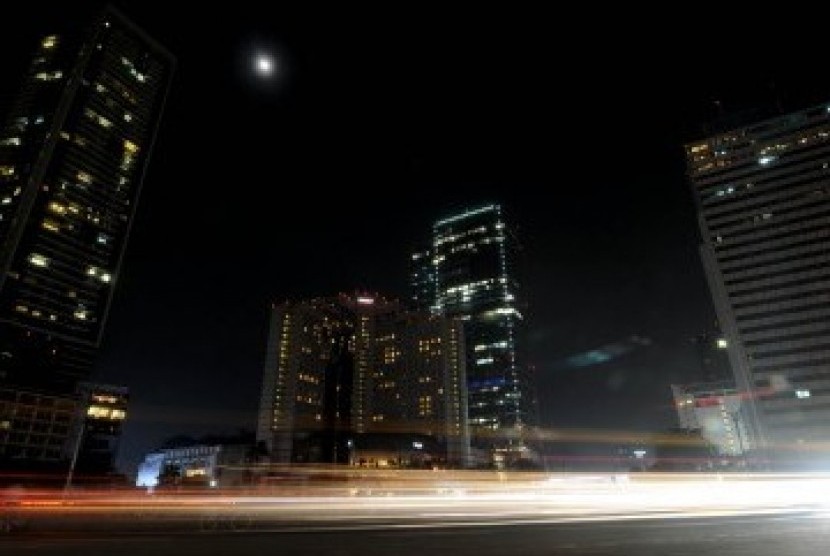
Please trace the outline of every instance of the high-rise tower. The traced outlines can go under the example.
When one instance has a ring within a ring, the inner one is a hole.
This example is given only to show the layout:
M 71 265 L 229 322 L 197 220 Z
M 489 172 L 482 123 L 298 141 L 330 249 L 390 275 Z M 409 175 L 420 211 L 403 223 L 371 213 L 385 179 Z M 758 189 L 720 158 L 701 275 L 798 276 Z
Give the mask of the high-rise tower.
M 352 463 L 352 442 L 365 435 L 427 435 L 440 441 L 444 449 L 443 459 L 451 466 L 466 466 L 469 459 L 464 339 L 460 322 L 425 312 L 405 310 L 398 302 L 373 295 L 341 296 L 289 302 L 272 307 L 268 344 L 264 369 L 257 438 L 268 447 L 272 460 L 277 463 L 306 462 Z
M 747 421 L 754 445 L 788 452 L 815 453 L 830 440 L 830 219 L 830 105 L 823 105 L 713 135 L 686 146 L 688 172 L 698 208 L 702 258 L 739 392 L 746 400 Z
M 103 330 L 174 66 L 172 55 L 112 7 L 107 9 L 84 31 L 43 36 L 36 48 L 19 92 L 0 135 L 0 384 L 58 393 L 73 393 L 78 382 L 89 377 Z
M 534 423 L 534 401 L 529 374 L 519 355 L 519 347 L 523 318 L 518 301 L 519 284 L 516 278 L 516 256 L 518 247 L 515 236 L 507 225 L 500 205 L 492 204 L 465 211 L 440 220 L 433 225 L 431 255 L 434 290 L 433 311 L 463 322 L 467 349 L 468 407 L 471 433 L 476 444 L 483 447 L 503 448 L 522 447 L 523 428 Z

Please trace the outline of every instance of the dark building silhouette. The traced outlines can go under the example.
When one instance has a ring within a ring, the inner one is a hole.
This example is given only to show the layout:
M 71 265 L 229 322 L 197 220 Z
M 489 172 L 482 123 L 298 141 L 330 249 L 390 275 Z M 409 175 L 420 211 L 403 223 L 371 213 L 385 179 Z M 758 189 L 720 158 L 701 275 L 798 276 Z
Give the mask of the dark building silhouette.
M 409 264 L 410 303 L 417 309 L 425 311 L 430 311 L 436 299 L 436 291 L 435 268 L 432 261 L 432 252 L 430 247 L 424 247 L 411 254 Z

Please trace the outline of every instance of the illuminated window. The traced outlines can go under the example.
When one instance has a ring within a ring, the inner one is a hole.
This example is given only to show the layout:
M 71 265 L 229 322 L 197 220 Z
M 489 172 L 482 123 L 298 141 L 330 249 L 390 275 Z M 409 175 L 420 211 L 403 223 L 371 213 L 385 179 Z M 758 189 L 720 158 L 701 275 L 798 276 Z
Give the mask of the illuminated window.
M 43 228 L 50 231 L 57 232 L 60 230 L 59 225 L 54 221 L 50 219 L 45 219 L 41 224 L 42 228 Z
M 124 143 L 123 143 L 125 151 L 129 153 L 134 155 L 134 154 L 138 153 L 139 149 L 138 145 L 129 140 L 124 140 Z
M 42 39 L 41 44 L 42 49 L 51 49 L 55 47 L 58 41 L 58 37 L 55 35 L 51 35 Z
M 31 253 L 28 259 L 31 264 L 38 267 L 49 267 L 49 259 L 41 254 L 35 253 Z
M 108 119 L 92 110 L 87 108 L 84 113 L 87 117 L 95 121 L 100 125 L 105 128 L 109 128 L 112 126 L 112 122 Z
M 0 165 L 0 176 L 13 176 L 15 173 L 15 167 L 11 165 Z
M 1 140 L 0 141 L 0 145 L 5 146 L 18 146 L 22 143 L 19 137 L 9 137 Z
M 112 410 L 106 407 L 93 405 L 88 408 L 87 412 L 87 416 L 97 418 L 110 418 Z
M 73 315 L 76 319 L 81 320 L 86 320 L 88 317 L 88 312 L 84 306 L 80 306 L 74 311 Z
M 62 72 L 58 70 L 51 72 L 39 72 L 34 75 L 35 79 L 43 81 L 51 81 L 56 80 L 62 78 Z
M 48 208 L 51 212 L 62 215 L 67 212 L 67 208 L 63 204 L 53 201 L 49 203 Z
M 76 176 L 77 180 L 86 184 L 90 184 L 92 181 L 92 177 L 87 173 L 82 171 L 78 171 Z
M 125 419 L 126 415 L 126 411 L 119 409 L 113 409 L 111 412 L 111 418 L 115 420 L 121 420 Z

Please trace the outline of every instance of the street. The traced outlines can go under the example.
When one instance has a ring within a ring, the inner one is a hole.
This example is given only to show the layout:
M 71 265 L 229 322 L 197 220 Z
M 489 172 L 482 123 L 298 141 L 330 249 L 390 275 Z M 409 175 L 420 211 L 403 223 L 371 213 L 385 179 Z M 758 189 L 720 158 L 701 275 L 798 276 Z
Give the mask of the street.
M 108 532 L 84 533 L 23 534 L 0 539 L 0 552 L 4 555 L 139 555 L 161 556 L 278 554 L 282 556 L 319 554 L 350 555 L 416 555 L 443 554 L 484 556 L 493 555 L 518 555 L 525 556 L 558 554 L 581 555 L 737 555 L 778 556 L 825 555 L 830 541 L 830 515 L 823 512 L 804 511 L 779 514 L 701 518 L 674 518 L 572 521 L 553 518 L 443 522 L 439 520 L 412 522 L 367 524 L 363 522 L 341 522 L 335 525 L 286 524 L 271 528 L 239 531 L 219 530 L 181 530 L 165 532 L 123 533 Z

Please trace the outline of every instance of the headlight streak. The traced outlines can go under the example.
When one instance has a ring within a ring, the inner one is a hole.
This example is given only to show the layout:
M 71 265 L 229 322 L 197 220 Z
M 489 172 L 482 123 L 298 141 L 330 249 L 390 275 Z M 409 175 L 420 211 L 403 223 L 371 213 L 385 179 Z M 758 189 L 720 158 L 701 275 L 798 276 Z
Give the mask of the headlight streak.
M 750 514 L 830 511 L 830 474 L 658 474 L 646 473 L 601 475 L 475 472 L 443 472 L 438 480 L 431 471 L 378 474 L 366 473 L 357 478 L 350 476 L 347 485 L 335 487 L 310 479 L 305 486 L 234 489 L 204 489 L 154 493 L 150 495 L 143 491 L 77 491 L 67 494 L 51 491 L 31 491 L 4 498 L 5 506 L 25 515 L 43 529 L 80 530 L 93 528 L 128 529 L 191 528 L 203 522 L 236 524 L 244 522 L 246 528 L 266 529 L 292 526 L 325 527 L 369 527 L 443 525 L 482 523 L 496 524 L 690 517 L 710 517 Z

